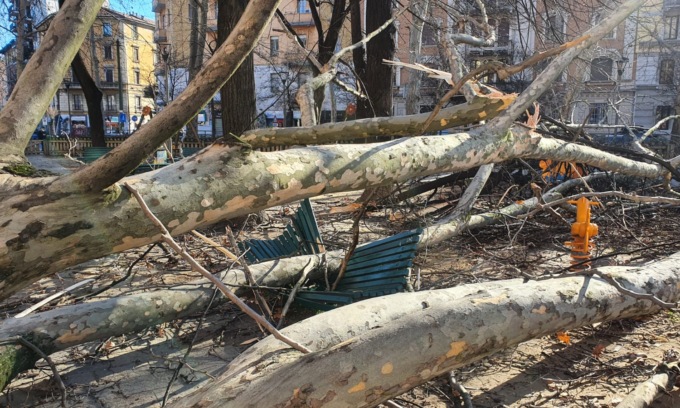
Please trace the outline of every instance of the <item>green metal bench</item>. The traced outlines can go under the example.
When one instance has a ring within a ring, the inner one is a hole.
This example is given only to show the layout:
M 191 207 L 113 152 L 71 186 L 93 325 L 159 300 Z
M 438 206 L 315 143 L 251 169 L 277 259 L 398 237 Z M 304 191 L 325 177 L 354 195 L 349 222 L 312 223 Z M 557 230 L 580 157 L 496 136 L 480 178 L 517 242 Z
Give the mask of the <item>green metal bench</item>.
M 405 232 L 358 247 L 348 262 L 346 271 L 335 291 L 325 291 L 322 286 L 317 285 L 315 290 L 307 290 L 298 292 L 295 299 L 298 304 L 318 310 L 329 310 L 361 300 L 406 291 L 408 287 L 408 280 L 422 230 L 418 229 Z
M 82 162 L 89 163 L 93 162 L 102 156 L 109 152 L 114 148 L 108 147 L 86 147 L 83 153 Z
M 311 203 L 309 199 L 305 199 L 301 203 L 300 207 L 292 218 L 292 223 L 287 226 L 282 235 L 272 240 L 258 240 L 254 239 L 246 240 L 238 244 L 247 261 L 251 263 L 256 263 L 274 259 L 296 255 L 311 254 L 321 253 L 325 251 Z
M 196 153 L 202 149 L 203 148 L 198 148 L 190 147 L 192 148 L 187 147 L 183 147 L 185 148 L 182 148 L 182 153 L 184 157 L 187 157 L 192 155 Z

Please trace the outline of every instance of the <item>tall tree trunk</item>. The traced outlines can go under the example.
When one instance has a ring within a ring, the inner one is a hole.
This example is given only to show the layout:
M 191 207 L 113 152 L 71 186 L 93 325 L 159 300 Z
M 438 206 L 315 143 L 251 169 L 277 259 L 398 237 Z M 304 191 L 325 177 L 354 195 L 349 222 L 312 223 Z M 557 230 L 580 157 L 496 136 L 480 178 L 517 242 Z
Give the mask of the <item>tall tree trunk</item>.
M 252 128 L 254 120 L 256 108 L 254 68 L 253 55 L 251 52 L 228 82 L 220 90 L 222 110 L 222 119 L 223 131 L 225 135 L 232 133 L 239 136 L 245 131 Z M 218 0 L 218 46 L 222 44 L 237 24 L 247 5 L 248 0 Z
M 364 85 L 368 99 L 357 104 L 357 118 L 388 116 L 392 116 L 392 67 L 383 63 L 383 59 L 393 60 L 395 48 L 394 39 L 395 28 L 393 24 L 368 42 L 366 52 L 366 71 Z M 366 12 L 366 25 L 365 29 L 367 33 L 372 32 L 380 27 L 392 17 L 392 0 L 371 0 L 365 2 Z
M 358 47 L 353 50 L 353 61 L 357 84 L 357 89 L 366 95 L 366 51 L 364 47 Z M 361 8 L 361 0 L 351 0 L 350 10 L 351 34 L 352 43 L 355 44 L 363 39 L 362 13 Z M 356 102 L 357 108 L 356 118 L 361 118 L 372 117 L 365 114 L 367 101 L 358 97 Z
M 206 30 L 207 18 L 208 0 L 189 0 L 194 7 L 191 19 L 190 47 L 189 68 L 189 82 L 193 81 L 201 69 L 203 63 L 206 40 Z M 195 137 L 198 141 L 198 120 L 195 116 L 189 124 L 189 137 Z
M 409 63 L 413 64 L 417 63 L 421 53 L 422 41 L 422 32 L 430 1 L 428 0 L 412 0 L 411 5 L 413 20 L 410 30 L 409 43 Z M 405 110 L 407 115 L 420 113 L 419 107 L 420 95 L 420 84 L 423 72 L 419 70 L 409 70 L 409 79 L 405 87 Z
M 103 94 L 88 71 L 79 51 L 75 57 L 71 65 L 74 74 L 77 80 L 80 84 L 85 97 L 88 111 L 88 116 L 90 124 L 90 135 L 93 147 L 105 147 L 106 145 L 102 106 Z

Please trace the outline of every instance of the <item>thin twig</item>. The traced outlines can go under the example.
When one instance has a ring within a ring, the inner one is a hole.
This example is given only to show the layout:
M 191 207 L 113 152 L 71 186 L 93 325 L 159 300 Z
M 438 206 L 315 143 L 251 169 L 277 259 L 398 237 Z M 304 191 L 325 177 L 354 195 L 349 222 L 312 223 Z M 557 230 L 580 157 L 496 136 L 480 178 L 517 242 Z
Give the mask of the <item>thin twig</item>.
M 304 346 L 282 334 L 268 321 L 251 308 L 237 296 L 219 279 L 208 271 L 200 264 L 185 250 L 173 239 L 169 232 L 163 224 L 151 211 L 139 193 L 127 183 L 123 184 L 133 196 L 134 195 L 144 213 L 161 232 L 161 239 L 165 242 L 189 264 L 194 269 L 216 286 L 226 297 L 240 308 L 245 313 L 254 320 L 267 329 L 274 337 L 295 349 L 305 354 L 311 351 Z
M 210 245 L 227 257 L 235 262 L 236 264 L 241 265 L 238 256 L 229 251 L 221 245 L 204 235 L 195 230 L 192 230 L 191 233 L 195 236 L 199 238 L 209 245 Z
M 280 318 L 278 323 L 277 328 L 281 327 L 284 321 L 284 319 L 289 309 L 295 298 L 295 296 L 300 288 L 305 282 L 310 271 L 313 270 L 313 264 L 311 258 L 303 270 L 299 279 L 296 284 L 293 288 L 282 310 Z
M 454 397 L 462 399 L 464 408 L 473 408 L 472 400 L 470 395 L 463 385 L 458 382 L 457 381 L 454 376 L 454 372 L 450 371 L 448 375 L 449 384 L 453 393 L 454 393 Z M 455 395 L 456 393 L 459 395 Z
M 375 191 L 376 190 L 372 190 L 369 195 L 362 204 L 355 217 L 352 228 L 352 241 L 349 248 L 345 254 L 337 276 L 330 290 L 332 291 L 336 289 L 339 283 L 343 277 L 346 271 L 348 263 L 354 252 L 358 244 L 359 236 L 359 224 L 368 207 L 369 202 Z
M 236 252 L 237 260 L 241 259 L 240 264 L 244 271 L 246 278 L 251 286 L 256 287 L 257 283 L 254 278 L 251 270 L 240 252 L 235 238 L 233 232 L 229 226 L 227 226 L 226 230 L 228 238 L 233 249 Z M 268 321 L 273 321 L 271 309 L 259 290 L 253 288 L 253 292 L 257 303 L 261 311 L 265 316 Z

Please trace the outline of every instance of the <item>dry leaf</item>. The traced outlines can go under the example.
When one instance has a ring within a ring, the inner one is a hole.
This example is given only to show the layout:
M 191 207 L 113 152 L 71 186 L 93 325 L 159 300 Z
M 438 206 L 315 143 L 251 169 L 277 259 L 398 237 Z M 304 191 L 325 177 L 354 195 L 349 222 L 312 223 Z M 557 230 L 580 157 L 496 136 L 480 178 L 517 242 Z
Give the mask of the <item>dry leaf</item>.
M 241 343 L 239 345 L 243 346 L 252 344 L 260 340 L 256 337 L 254 338 L 252 338 Z
M 605 350 L 606 346 L 602 344 L 597 344 L 593 349 L 592 353 L 595 358 L 599 358 L 603 351 Z
M 556 335 L 559 341 L 568 345 L 572 344 L 571 343 L 570 337 L 568 334 L 568 333 L 560 331 L 561 332 L 557 332 Z

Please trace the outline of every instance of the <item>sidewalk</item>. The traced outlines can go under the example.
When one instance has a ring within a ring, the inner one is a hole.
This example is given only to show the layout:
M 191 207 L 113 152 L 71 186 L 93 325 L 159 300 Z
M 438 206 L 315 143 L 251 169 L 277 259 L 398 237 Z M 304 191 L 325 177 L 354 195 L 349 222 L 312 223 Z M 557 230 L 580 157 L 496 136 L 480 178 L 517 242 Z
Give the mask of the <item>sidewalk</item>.
M 70 173 L 76 170 L 80 165 L 80 164 L 64 157 L 56 156 L 32 155 L 28 155 L 27 158 L 30 163 L 37 169 L 50 171 L 50 172 L 61 175 Z

